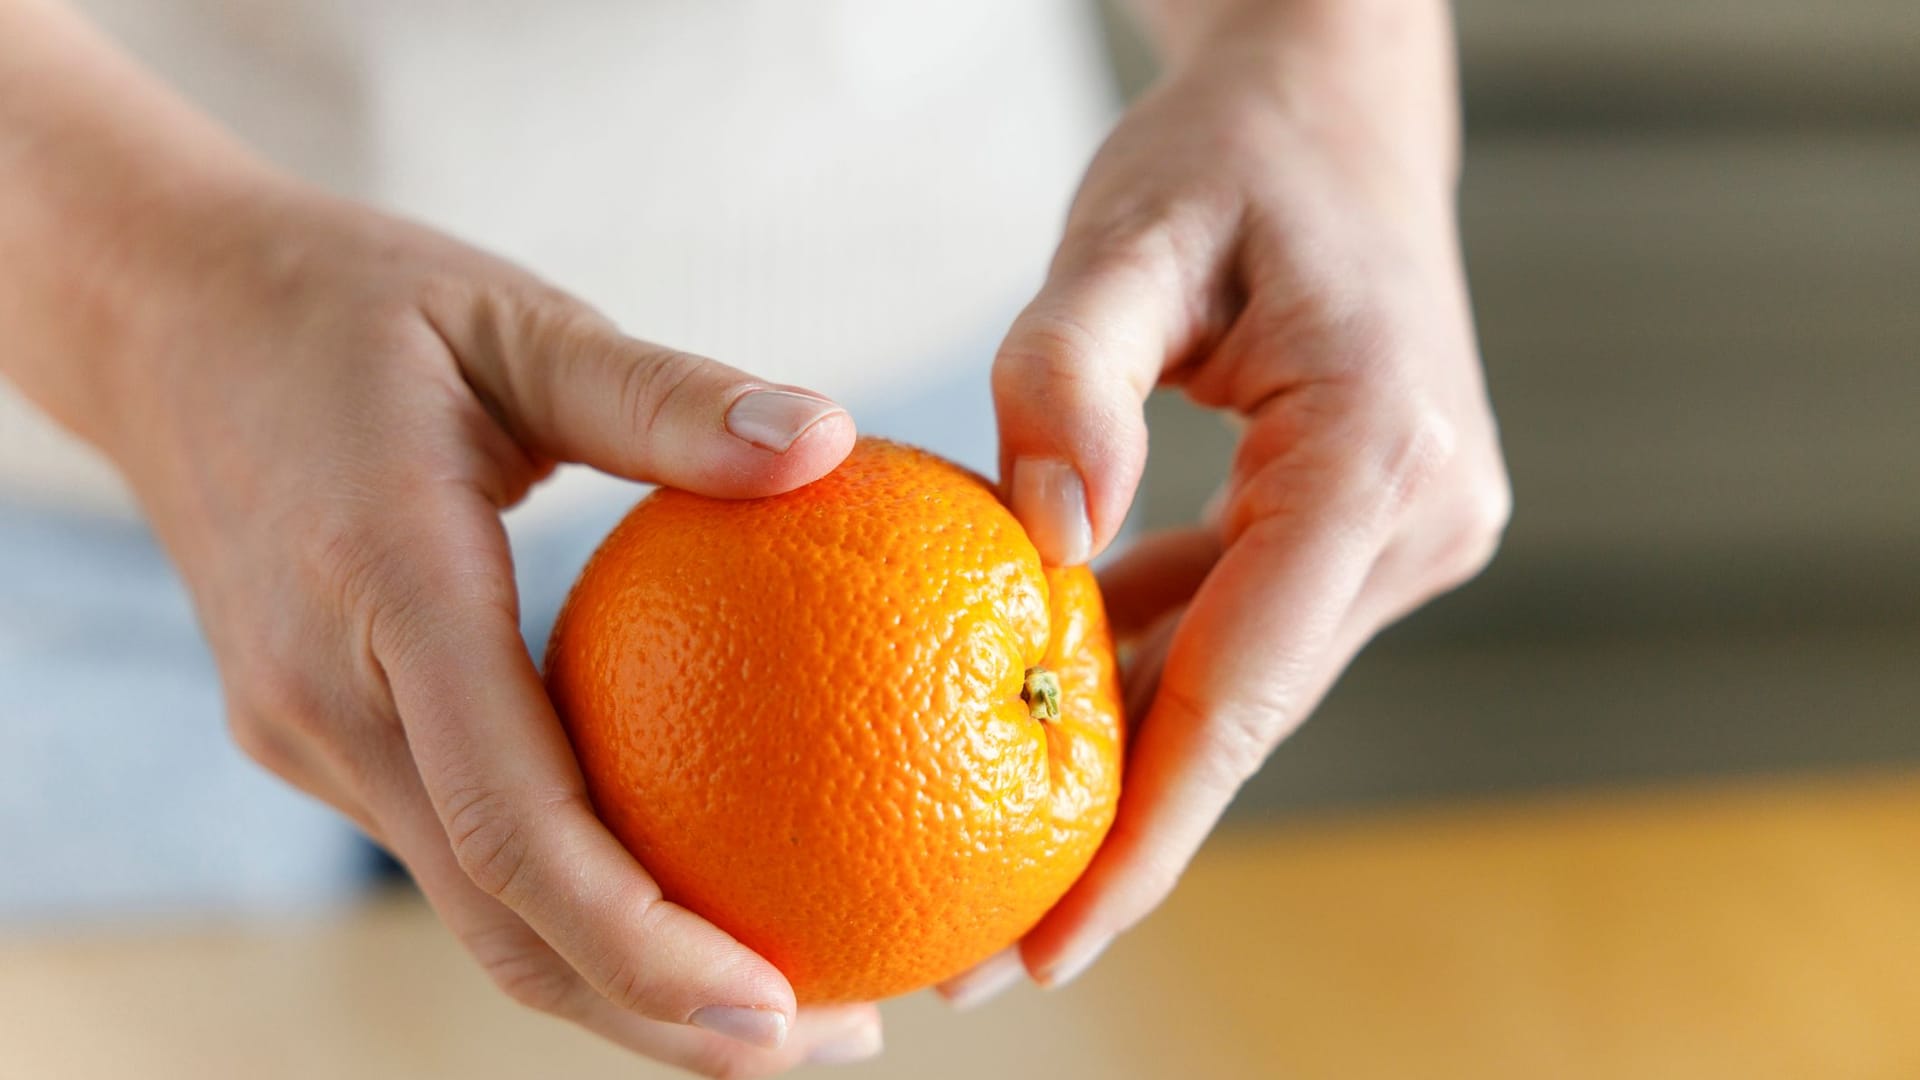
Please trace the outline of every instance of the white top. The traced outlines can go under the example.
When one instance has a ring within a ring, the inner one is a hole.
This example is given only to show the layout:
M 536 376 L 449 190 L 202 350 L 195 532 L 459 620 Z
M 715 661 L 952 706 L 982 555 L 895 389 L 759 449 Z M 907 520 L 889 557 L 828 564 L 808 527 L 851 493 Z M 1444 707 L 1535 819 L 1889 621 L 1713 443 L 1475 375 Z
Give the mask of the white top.
M 884 400 L 1004 314 L 1038 283 L 1076 181 L 1114 110 L 1091 3 L 1070 0 L 382 0 L 79 0 L 102 27 L 268 157 L 335 190 L 425 221 L 518 261 L 604 310 L 635 335 L 714 356 L 772 379 L 812 386 L 854 405 Z M 125 511 L 131 504 L 102 463 L 43 420 L 0 380 L 0 498 L 35 497 Z

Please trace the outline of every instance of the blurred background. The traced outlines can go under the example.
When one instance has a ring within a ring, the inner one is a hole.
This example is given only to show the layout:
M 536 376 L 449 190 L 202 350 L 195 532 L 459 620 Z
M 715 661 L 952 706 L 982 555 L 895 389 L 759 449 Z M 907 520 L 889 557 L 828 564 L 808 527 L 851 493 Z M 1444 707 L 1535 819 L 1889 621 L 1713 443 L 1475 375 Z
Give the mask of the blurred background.
M 1920 9 L 1910 3 L 1642 0 L 1602 5 L 1465 0 L 1458 6 L 1468 133 L 1461 220 L 1483 354 L 1515 488 L 1516 511 L 1497 563 L 1468 589 L 1436 603 L 1378 641 L 1241 802 L 1248 815 L 1306 806 L 1910 761 L 1920 755 L 1920 207 Z M 1232 444 L 1213 419 L 1167 393 L 1155 400 L 1148 517 L 1186 519 L 1203 502 Z
M 852 1075 L 916 1077 L 1920 1076 L 1920 1040 L 1907 1031 L 1920 996 L 1920 592 L 1920 12 L 1911 0 L 1538 2 L 1462 0 L 1458 12 L 1468 127 L 1462 218 L 1478 325 L 1517 497 L 1503 553 L 1485 577 L 1383 635 L 1243 795 L 1173 901 L 1069 992 L 1020 991 L 956 1017 L 923 995 L 888 1006 L 890 1052 Z M 339 914 L 293 920 L 0 925 L 0 1077 L 670 1076 L 502 1002 L 402 888 Z M 1221 475 L 1232 441 L 1217 419 L 1164 392 L 1149 405 L 1154 445 L 1140 513 L 1146 527 L 1190 520 Z M 1124 20 L 1102 11 L 1118 100 L 1152 79 L 1151 60 Z

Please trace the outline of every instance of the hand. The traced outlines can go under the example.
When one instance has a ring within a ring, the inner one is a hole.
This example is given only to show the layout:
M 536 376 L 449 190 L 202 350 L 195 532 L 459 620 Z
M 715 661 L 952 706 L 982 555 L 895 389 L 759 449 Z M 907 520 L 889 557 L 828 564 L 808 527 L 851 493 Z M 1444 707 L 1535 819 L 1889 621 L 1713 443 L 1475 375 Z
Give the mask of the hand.
M 706 921 L 671 903 L 593 815 L 569 747 L 518 633 L 515 589 L 499 514 L 560 460 L 730 498 L 780 493 L 824 474 L 847 454 L 855 436 L 847 414 L 819 396 L 767 385 L 714 362 L 624 337 L 600 316 L 516 268 L 429 231 L 324 197 L 277 175 L 57 3 L 0 3 L 0 371 L 119 466 L 184 575 L 223 678 L 234 736 L 258 761 L 352 817 L 405 863 L 443 919 L 507 993 L 650 1056 L 719 1076 L 769 1075 L 802 1060 L 852 1061 L 879 1049 L 878 1015 L 870 1005 L 800 1010 L 778 970 Z
M 118 335 L 124 353 L 105 380 L 114 410 L 90 426 L 127 476 L 189 586 L 222 675 L 234 737 L 258 762 L 350 816 L 405 863 L 443 919 L 506 993 L 650 1056 L 717 1076 L 767 1075 L 809 1058 L 848 1059 L 879 1047 L 878 1015 L 871 1005 L 798 1010 L 788 983 L 772 965 L 699 917 L 671 903 L 592 813 L 569 747 L 519 634 L 509 552 L 499 515 L 559 460 L 729 498 L 787 491 L 830 470 L 852 447 L 850 417 L 823 397 L 766 384 L 716 362 L 624 337 L 600 316 L 514 267 L 426 230 L 277 183 L 208 199 L 204 216 L 167 222 L 168 240 L 132 245 L 153 255 Z
M 1019 947 L 1025 966 L 1041 984 L 1062 984 L 1163 899 L 1239 787 L 1305 717 L 1360 648 L 1382 627 L 1477 573 L 1490 558 L 1508 513 L 1509 491 L 1477 357 L 1452 215 L 1453 137 L 1444 92 L 1413 63 L 1399 66 L 1358 44 L 1409 29 L 1365 5 L 1267 4 L 1256 18 L 1216 31 L 1125 117 L 1090 167 L 1045 286 L 1011 329 L 993 371 L 1008 498 L 1050 563 L 1081 563 L 1119 531 L 1148 454 L 1141 402 L 1156 384 L 1180 385 L 1193 400 L 1236 416 L 1242 432 L 1233 465 L 1204 523 L 1145 537 L 1102 575 L 1116 630 L 1132 651 L 1126 682 L 1136 732 L 1116 824 L 1087 874 Z M 972 1000 L 1019 971 L 1003 958 L 948 986 L 949 995 Z

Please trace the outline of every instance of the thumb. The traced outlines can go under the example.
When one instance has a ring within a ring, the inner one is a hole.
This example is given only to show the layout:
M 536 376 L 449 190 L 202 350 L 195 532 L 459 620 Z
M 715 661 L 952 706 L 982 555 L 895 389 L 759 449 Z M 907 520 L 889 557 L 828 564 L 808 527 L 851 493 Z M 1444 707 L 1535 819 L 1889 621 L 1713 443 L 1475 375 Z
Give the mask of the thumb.
M 759 497 L 794 489 L 831 471 L 849 452 L 856 436 L 851 416 L 832 400 L 807 390 L 766 382 L 713 360 L 627 337 L 600 315 L 569 300 L 544 297 L 532 302 L 488 302 L 461 324 L 434 320 L 456 353 L 469 381 L 520 444 L 545 457 L 586 464 L 629 478 L 727 498 Z
M 1001 472 L 1008 502 L 1048 565 L 1076 565 L 1087 561 L 1114 539 L 1132 501 L 1146 460 L 1147 436 L 1143 405 L 1185 329 L 1183 285 L 1169 259 L 1135 244 L 1076 243 L 1071 236 L 1056 257 L 1046 285 L 1014 323 L 995 360 L 992 382 L 999 427 Z

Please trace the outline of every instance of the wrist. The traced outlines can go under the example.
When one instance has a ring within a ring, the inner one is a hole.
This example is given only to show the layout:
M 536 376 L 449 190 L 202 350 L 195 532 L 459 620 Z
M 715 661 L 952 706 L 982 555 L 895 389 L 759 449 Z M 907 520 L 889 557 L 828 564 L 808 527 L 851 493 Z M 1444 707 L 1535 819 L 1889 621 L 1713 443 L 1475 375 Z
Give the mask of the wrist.
M 59 5 L 0 5 L 0 325 L 7 326 L 8 340 L 0 352 L 0 372 L 55 419 L 119 460 L 113 433 L 128 398 L 128 375 L 166 323 L 163 317 L 222 221 L 222 207 L 270 181 L 268 172 L 228 135 L 142 71 L 71 11 Z
M 1451 21 L 1445 0 L 1222 0 L 1189 8 L 1169 3 L 1183 13 L 1182 47 L 1166 56 L 1164 84 L 1197 88 L 1201 98 L 1241 112 L 1247 121 L 1305 140 L 1308 149 L 1335 159 L 1365 182 L 1392 188 L 1396 199 L 1412 199 L 1450 215 L 1460 167 L 1460 123 Z
M 219 264 L 229 262 L 238 236 L 270 182 L 252 171 L 182 170 L 155 163 L 151 179 L 56 198 L 34 209 L 31 227 L 9 236 L 9 246 L 25 252 L 33 269 L 5 285 L 29 306 L 20 369 L 9 372 L 48 413 L 123 467 L 140 452 L 130 438 L 158 399 L 156 383 L 179 373 L 166 371 L 162 358 L 194 353 L 180 344 L 197 338 L 211 349 L 223 318 L 207 303 L 222 281 L 234 277 Z

